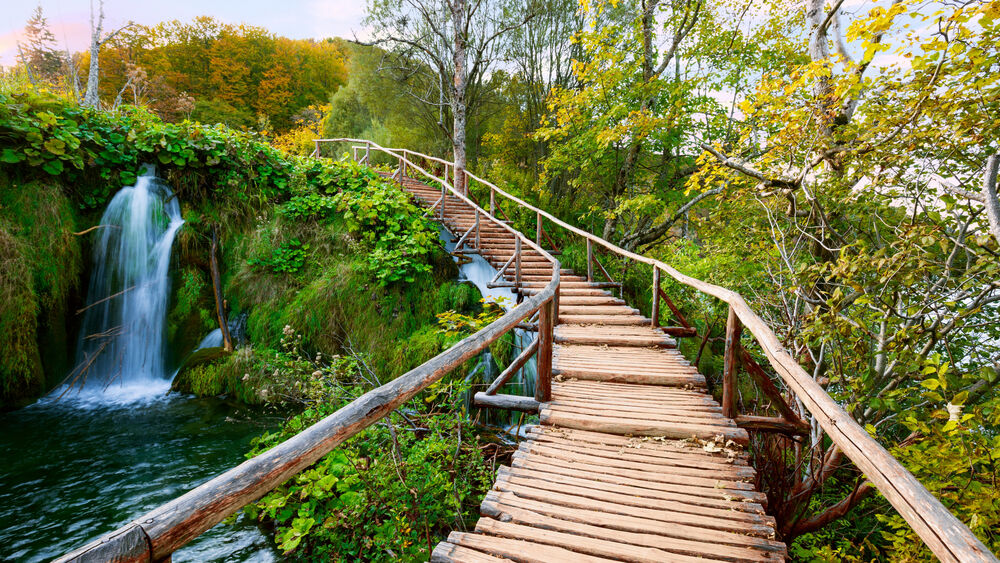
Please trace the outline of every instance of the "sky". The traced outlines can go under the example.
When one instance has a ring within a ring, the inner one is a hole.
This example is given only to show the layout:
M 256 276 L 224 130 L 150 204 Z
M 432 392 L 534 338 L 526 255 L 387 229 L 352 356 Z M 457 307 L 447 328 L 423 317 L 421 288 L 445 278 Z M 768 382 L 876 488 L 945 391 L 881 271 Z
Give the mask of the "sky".
M 293 38 L 317 38 L 362 36 L 365 0 L 105 0 L 105 30 L 116 29 L 129 21 L 149 25 L 175 19 L 187 22 L 200 15 L 209 15 L 227 23 L 243 23 L 263 27 L 277 35 Z M 0 67 L 15 64 L 17 52 L 17 41 L 22 34 L 25 23 L 39 3 L 61 48 L 67 47 L 74 52 L 89 48 L 89 34 L 90 0 L 0 0 Z

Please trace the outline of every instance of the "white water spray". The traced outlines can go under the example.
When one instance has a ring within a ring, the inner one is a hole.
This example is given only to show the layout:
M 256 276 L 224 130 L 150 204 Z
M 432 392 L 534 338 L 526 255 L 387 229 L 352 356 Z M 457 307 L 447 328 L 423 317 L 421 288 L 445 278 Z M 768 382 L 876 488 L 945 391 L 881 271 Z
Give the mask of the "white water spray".
M 170 286 L 169 267 L 172 243 L 183 222 L 178 201 L 167 185 L 156 176 L 153 168 L 147 168 L 133 186 L 123 188 L 113 197 L 101 219 L 100 235 L 93 248 L 94 268 L 89 285 L 86 311 L 81 328 L 76 367 L 66 381 L 73 393 L 99 394 L 113 400 L 125 400 L 161 394 L 170 386 L 165 367 L 165 328 Z

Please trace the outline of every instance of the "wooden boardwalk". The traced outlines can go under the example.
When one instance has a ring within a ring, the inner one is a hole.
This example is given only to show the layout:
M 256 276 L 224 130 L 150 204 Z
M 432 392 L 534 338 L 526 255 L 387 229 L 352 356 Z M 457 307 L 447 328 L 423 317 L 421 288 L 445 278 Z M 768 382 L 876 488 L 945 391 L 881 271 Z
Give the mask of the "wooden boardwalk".
M 562 270 L 553 361 L 552 400 L 540 407 L 540 425 L 529 429 L 529 439 L 521 443 L 510 467 L 503 467 L 481 507 L 481 517 L 474 532 L 454 532 L 433 551 L 432 561 L 759 561 L 785 560 L 785 545 L 774 540 L 774 519 L 764 513 L 766 497 L 753 489 L 754 473 L 742 448 L 748 443 L 748 433 L 722 414 L 721 406 L 705 391 L 705 378 L 681 356 L 671 338 L 614 295 L 568 270 Z M 516 246 L 512 236 L 499 226 L 480 221 L 479 253 L 513 283 L 515 277 L 511 259 Z M 551 279 L 551 265 L 540 253 L 527 248 L 521 252 L 520 290 L 527 295 L 544 287 Z M 459 237 L 477 224 L 475 211 L 451 194 L 445 201 L 444 224 Z M 440 205 L 441 191 L 407 178 L 403 185 L 426 206 Z

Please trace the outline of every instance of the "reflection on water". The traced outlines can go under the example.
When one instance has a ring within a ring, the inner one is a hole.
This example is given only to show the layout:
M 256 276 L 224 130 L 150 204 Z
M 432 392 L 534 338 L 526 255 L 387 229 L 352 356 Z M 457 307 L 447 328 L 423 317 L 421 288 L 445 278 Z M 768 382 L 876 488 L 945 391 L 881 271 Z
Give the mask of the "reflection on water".
M 113 530 L 153 508 L 180 495 L 242 461 L 252 438 L 281 422 L 275 419 L 263 419 L 259 412 L 215 399 L 200 399 L 175 394 L 150 396 L 147 388 L 147 398 L 134 400 L 120 395 L 111 403 L 107 397 L 68 395 L 57 401 L 50 397 L 22 410 L 0 414 L 0 561 L 47 561 Z M 274 561 L 278 554 L 253 522 L 240 521 L 236 526 L 220 524 L 174 555 L 174 561 Z

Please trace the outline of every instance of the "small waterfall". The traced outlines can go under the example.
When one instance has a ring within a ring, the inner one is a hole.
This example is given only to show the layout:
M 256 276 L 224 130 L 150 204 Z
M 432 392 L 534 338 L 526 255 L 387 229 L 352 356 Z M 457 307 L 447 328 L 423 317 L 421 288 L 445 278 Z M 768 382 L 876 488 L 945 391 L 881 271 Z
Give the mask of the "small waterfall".
M 178 201 L 168 186 L 156 176 L 153 168 L 147 167 L 134 186 L 124 187 L 113 197 L 101 219 L 101 229 L 93 249 L 94 266 L 88 291 L 87 304 L 80 335 L 76 369 L 67 377 L 65 389 L 55 391 L 61 393 L 73 388 L 78 392 L 102 395 L 110 399 L 124 400 L 161 394 L 170 386 L 165 370 L 165 345 L 164 336 L 170 286 L 169 266 L 172 243 L 183 222 Z
M 470 282 L 478 288 L 485 299 L 498 302 L 507 310 L 513 309 L 516 305 L 517 294 L 510 288 L 505 287 L 493 288 L 487 287 L 497 274 L 497 270 L 484 258 L 477 253 L 469 253 L 465 256 L 470 260 L 459 266 L 459 280 Z M 531 358 L 510 380 L 509 384 L 518 388 L 517 395 L 534 396 L 536 376 L 536 358 Z M 531 344 L 535 337 L 533 333 L 520 329 L 514 329 L 514 348 L 510 357 L 515 358 L 527 347 Z M 486 350 L 480 364 L 473 373 L 484 373 L 481 382 L 489 384 L 500 373 L 494 373 L 490 353 Z M 490 412 L 489 418 L 496 418 L 495 422 L 512 430 L 520 418 L 520 413 L 509 411 Z M 442 226 L 439 233 L 447 251 L 453 252 L 456 245 L 453 235 Z M 483 369 L 482 361 L 489 363 L 489 368 Z

